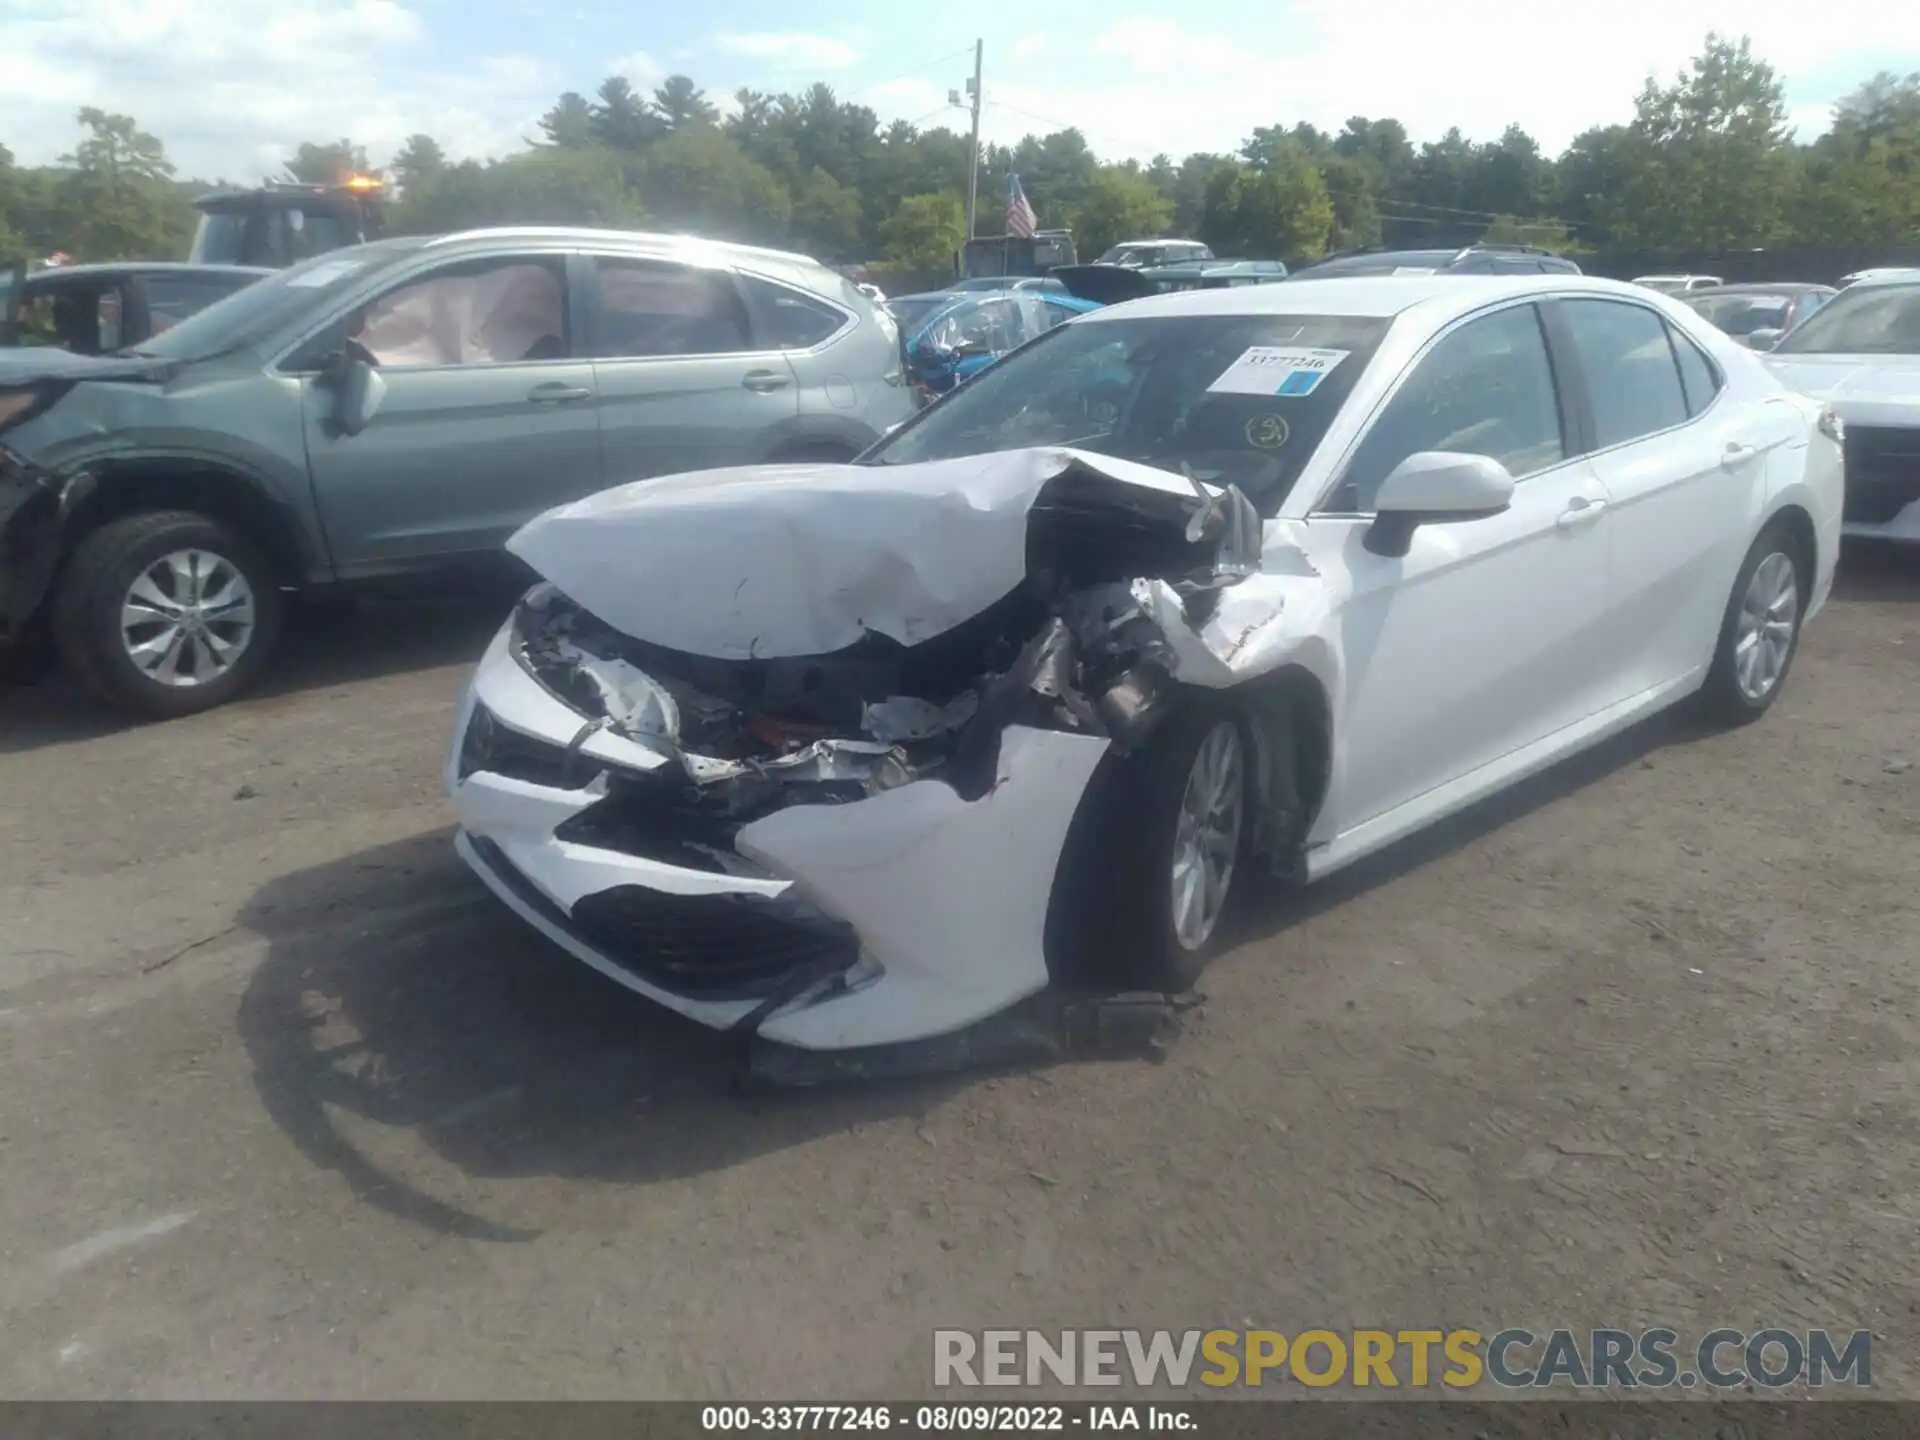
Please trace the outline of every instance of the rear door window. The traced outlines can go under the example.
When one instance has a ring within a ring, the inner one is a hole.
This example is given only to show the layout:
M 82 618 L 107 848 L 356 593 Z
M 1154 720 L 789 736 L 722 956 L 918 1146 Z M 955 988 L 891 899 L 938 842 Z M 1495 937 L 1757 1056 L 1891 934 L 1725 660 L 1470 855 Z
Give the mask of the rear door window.
M 647 358 L 714 355 L 744 352 L 754 348 L 747 307 L 731 273 L 659 261 L 606 257 L 595 258 L 596 296 L 590 317 L 592 355 L 598 358 Z M 797 316 L 796 327 L 804 324 L 806 316 Z
M 1689 415 L 1697 416 L 1711 404 L 1722 384 L 1720 374 L 1696 343 L 1675 327 L 1670 327 L 1670 338 L 1678 364 Z
M 1585 375 L 1593 411 L 1597 444 L 1601 449 L 1625 443 L 1687 422 L 1690 411 L 1665 319 L 1650 309 L 1624 301 L 1566 298 L 1560 304 Z
M 753 327 L 761 348 L 808 349 L 822 344 L 852 323 L 852 317 L 845 311 L 790 287 L 752 276 L 741 276 L 753 311 Z

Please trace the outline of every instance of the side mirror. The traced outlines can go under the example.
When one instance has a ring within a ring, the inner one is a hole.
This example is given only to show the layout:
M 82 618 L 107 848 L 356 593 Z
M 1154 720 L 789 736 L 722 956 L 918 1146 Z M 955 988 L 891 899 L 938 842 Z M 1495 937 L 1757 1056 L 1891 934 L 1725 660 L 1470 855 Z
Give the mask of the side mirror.
M 1376 518 L 1363 540 L 1369 552 L 1392 558 L 1407 555 L 1414 532 L 1422 524 L 1455 522 L 1482 518 L 1505 511 L 1510 506 L 1516 482 L 1500 461 L 1482 455 L 1445 452 L 1418 452 L 1406 458 L 1385 478 L 1375 499 Z
M 1747 346 L 1756 351 L 1770 351 L 1775 348 L 1784 334 L 1783 330 L 1776 328 L 1761 328 L 1750 332 L 1746 339 Z
M 329 379 L 335 394 L 334 419 L 341 432 L 348 436 L 356 436 L 364 431 L 375 416 L 384 398 L 386 386 L 376 367 L 364 359 L 343 353 L 329 369 Z

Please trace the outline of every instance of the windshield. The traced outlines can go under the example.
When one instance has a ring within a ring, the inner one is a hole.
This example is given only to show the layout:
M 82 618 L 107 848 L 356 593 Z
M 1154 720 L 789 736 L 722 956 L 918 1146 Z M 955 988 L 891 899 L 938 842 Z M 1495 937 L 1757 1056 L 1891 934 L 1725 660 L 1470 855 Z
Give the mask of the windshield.
M 1920 355 L 1920 282 L 1852 288 L 1843 292 L 1812 316 L 1788 332 L 1772 354 L 1871 354 Z
M 379 248 L 368 247 L 322 255 L 250 285 L 192 315 L 132 349 L 131 354 L 180 361 L 195 361 L 236 350 L 263 340 L 369 270 L 389 264 L 408 252 L 388 243 Z
M 1009 356 L 925 411 L 868 454 L 867 464 L 909 464 L 1029 447 L 1069 446 L 1178 472 L 1183 461 L 1203 481 L 1238 485 L 1266 516 L 1276 511 L 1371 358 L 1391 322 L 1379 318 L 1265 314 L 1116 318 L 1060 327 Z
M 1725 333 L 1738 337 L 1748 336 L 1760 329 L 1785 329 L 1794 298 L 1784 294 L 1739 293 L 1692 298 L 1688 303 L 1707 320 Z

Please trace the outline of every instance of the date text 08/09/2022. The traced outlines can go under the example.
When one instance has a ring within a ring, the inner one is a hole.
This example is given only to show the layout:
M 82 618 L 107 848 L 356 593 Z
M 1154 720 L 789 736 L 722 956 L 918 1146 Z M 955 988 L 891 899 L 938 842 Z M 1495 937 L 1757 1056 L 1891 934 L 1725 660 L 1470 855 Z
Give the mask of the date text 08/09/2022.
M 1141 1403 L 1080 1405 L 884 1404 L 851 1405 L 715 1405 L 701 1408 L 702 1431 L 748 1433 L 754 1432 L 893 1431 L 934 1434 L 1132 1430 L 1166 1433 L 1191 1432 L 1198 1428 L 1193 1414 L 1183 1407 Z

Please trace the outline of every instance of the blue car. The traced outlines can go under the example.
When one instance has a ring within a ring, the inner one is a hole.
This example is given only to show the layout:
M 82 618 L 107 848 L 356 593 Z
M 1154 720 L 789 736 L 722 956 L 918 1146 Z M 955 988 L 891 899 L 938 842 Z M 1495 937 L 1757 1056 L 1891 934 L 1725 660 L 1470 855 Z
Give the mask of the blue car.
M 922 403 L 943 395 L 1011 350 L 1075 316 L 1101 307 L 1097 302 L 1055 291 L 1029 290 L 961 293 L 923 318 L 907 331 L 904 345 L 907 373 Z

